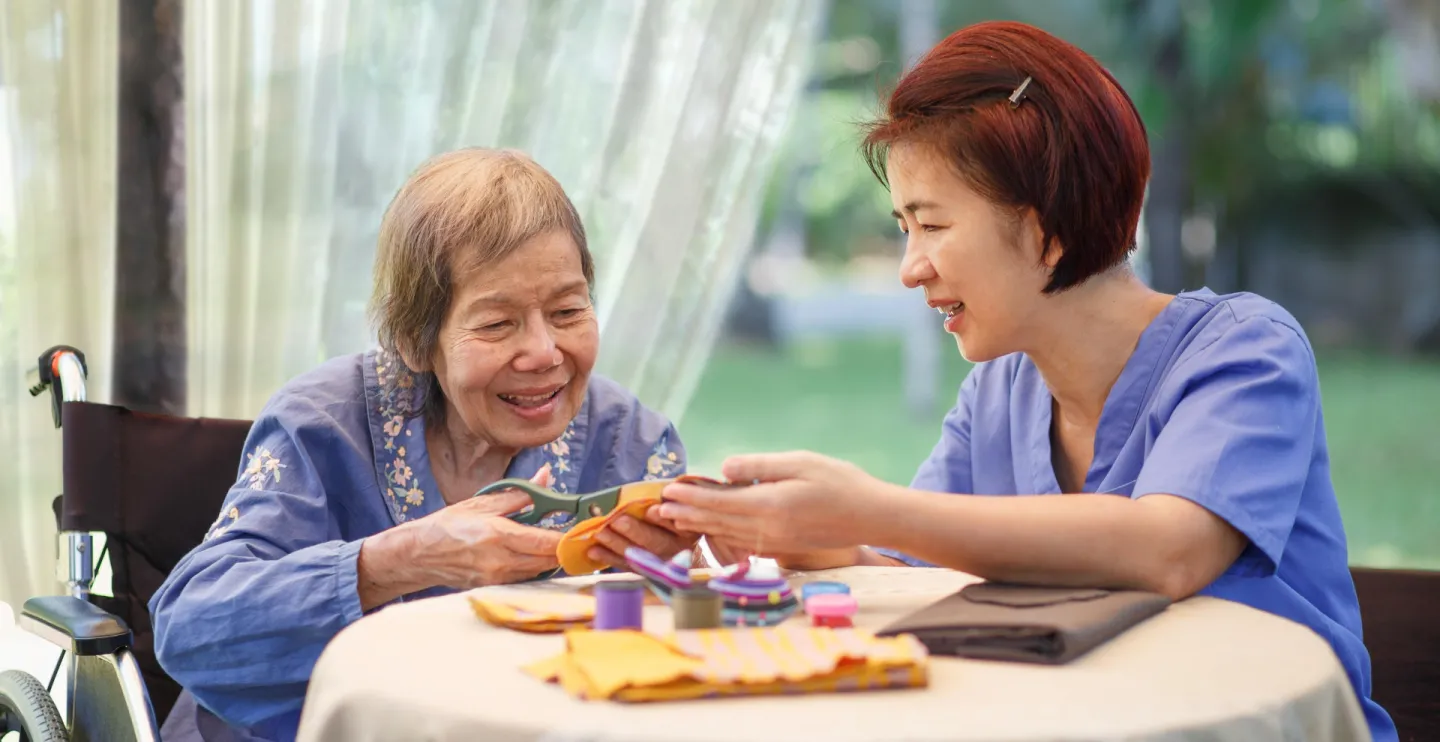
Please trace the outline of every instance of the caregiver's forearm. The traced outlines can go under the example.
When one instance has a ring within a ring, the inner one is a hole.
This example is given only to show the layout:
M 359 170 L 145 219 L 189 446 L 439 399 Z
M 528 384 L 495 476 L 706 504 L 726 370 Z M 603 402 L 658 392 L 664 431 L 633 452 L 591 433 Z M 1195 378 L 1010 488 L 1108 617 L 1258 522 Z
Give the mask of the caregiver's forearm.
M 786 569 L 805 571 L 815 571 L 855 566 L 895 566 L 906 567 L 910 565 L 875 551 L 864 545 L 850 548 L 818 550 L 796 554 L 761 554 L 775 559 L 780 566 Z
M 1162 496 L 1133 499 L 1109 495 L 1087 495 L 988 497 L 927 493 L 893 486 L 882 498 L 888 515 L 865 519 L 874 531 L 868 542 L 988 579 L 1042 584 L 1146 589 L 1182 599 L 1205 586 L 1239 553 L 1243 539 L 1228 558 L 1207 551 L 1231 549 L 1232 542 L 1220 543 L 1188 516 L 1177 519 L 1175 508 L 1199 508 L 1193 504 Z
M 859 549 L 856 566 L 895 566 L 906 567 L 911 566 L 904 562 L 881 553 L 877 552 L 870 548 L 862 546 Z

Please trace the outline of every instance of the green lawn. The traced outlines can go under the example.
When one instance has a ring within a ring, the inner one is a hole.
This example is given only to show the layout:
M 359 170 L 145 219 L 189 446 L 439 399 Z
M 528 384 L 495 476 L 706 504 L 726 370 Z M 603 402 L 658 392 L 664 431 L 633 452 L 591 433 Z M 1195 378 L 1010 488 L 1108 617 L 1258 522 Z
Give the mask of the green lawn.
M 804 448 L 851 460 L 884 480 L 905 483 L 936 441 L 941 420 L 969 366 L 947 347 L 946 388 L 934 409 L 921 416 L 906 411 L 900 385 L 899 340 L 878 338 L 801 344 L 782 354 L 741 347 L 720 347 L 713 356 L 681 427 L 695 473 L 716 474 L 723 458 L 733 453 Z M 1440 364 L 1354 355 L 1322 357 L 1320 370 L 1334 477 L 1350 541 L 1353 564 L 1440 568 Z

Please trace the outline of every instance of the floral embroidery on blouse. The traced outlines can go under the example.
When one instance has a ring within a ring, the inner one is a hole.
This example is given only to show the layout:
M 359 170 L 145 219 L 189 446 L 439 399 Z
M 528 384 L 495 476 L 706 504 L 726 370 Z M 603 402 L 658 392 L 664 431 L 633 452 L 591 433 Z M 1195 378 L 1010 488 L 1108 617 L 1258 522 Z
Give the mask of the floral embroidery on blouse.
M 273 483 L 279 483 L 281 478 L 280 470 L 287 467 L 273 455 L 269 449 L 263 446 L 257 446 L 254 452 L 247 454 L 248 463 L 241 475 L 249 489 L 258 490 L 264 489 L 268 479 L 273 478 Z
M 384 461 L 382 469 L 385 480 L 385 495 L 402 521 L 410 507 L 419 507 L 424 504 L 425 492 L 417 486 L 417 481 L 407 457 L 406 439 L 414 435 L 412 416 L 420 409 L 418 402 L 419 392 L 414 374 L 397 358 L 385 351 L 375 353 L 375 369 L 380 395 L 378 413 L 384 421 L 381 427 L 384 435 L 383 449 L 395 455 Z
M 671 478 L 679 474 L 683 464 L 675 452 L 668 450 L 668 442 L 666 438 L 662 438 L 653 450 L 646 463 L 646 472 L 642 480 L 646 481 Z
M 535 523 L 536 527 L 548 530 L 554 530 L 563 531 L 568 529 L 576 518 L 574 513 L 558 512 L 545 515 Z
M 555 492 L 568 493 L 569 489 L 564 475 L 571 471 L 571 449 L 570 442 L 575 434 L 576 420 L 572 419 L 559 438 L 541 447 L 542 461 L 550 465 L 554 481 L 551 487 Z
M 206 535 L 203 541 L 208 541 L 223 534 L 231 528 L 239 518 L 240 513 L 237 507 L 233 506 L 223 512 L 212 525 Z

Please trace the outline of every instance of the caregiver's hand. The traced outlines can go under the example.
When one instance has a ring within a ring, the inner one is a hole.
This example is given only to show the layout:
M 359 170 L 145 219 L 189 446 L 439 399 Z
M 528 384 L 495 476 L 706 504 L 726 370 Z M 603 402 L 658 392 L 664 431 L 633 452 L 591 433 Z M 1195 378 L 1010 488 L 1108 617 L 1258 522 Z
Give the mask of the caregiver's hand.
M 461 590 L 480 586 L 518 582 L 559 567 L 555 551 L 562 533 L 521 524 L 505 517 L 533 505 L 530 496 L 517 490 L 506 490 L 457 502 L 430 515 L 387 530 L 364 540 L 357 561 L 358 582 L 362 610 L 368 610 L 410 593 L 437 586 Z M 551 480 L 547 467 L 531 480 L 546 487 Z
M 754 555 L 753 544 L 750 546 L 714 537 L 705 537 L 710 551 L 717 563 L 711 566 L 723 567 L 748 561 Z
M 853 565 L 864 561 L 865 523 L 882 512 L 886 485 L 852 464 L 809 452 L 734 456 L 722 466 L 723 475 L 732 482 L 759 480 L 757 484 L 740 488 L 720 489 L 675 483 L 666 487 L 659 515 L 673 520 L 680 529 L 704 533 L 719 558 L 735 562 L 750 554 L 774 558 L 784 567 L 794 569 L 819 569 Z
M 625 550 L 631 546 L 638 546 L 666 560 L 683 551 L 692 549 L 698 539 L 698 534 L 681 529 L 671 520 L 660 516 L 656 505 L 646 509 L 643 521 L 627 515 L 618 518 L 608 527 L 600 530 L 595 537 L 600 546 L 592 547 L 588 554 L 590 558 L 616 568 L 628 570 L 629 566 L 623 557 Z

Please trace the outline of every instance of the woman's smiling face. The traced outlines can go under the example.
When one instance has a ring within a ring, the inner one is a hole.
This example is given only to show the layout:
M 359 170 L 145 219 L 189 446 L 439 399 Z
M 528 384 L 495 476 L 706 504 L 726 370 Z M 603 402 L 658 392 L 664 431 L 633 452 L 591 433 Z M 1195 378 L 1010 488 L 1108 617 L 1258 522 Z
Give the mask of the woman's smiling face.
M 944 313 L 944 328 L 956 338 L 961 354 L 971 362 L 983 362 L 1022 350 L 1046 298 L 1043 292 L 1061 248 L 1055 244 L 1042 262 L 1040 230 L 1031 212 L 1009 214 L 980 195 L 937 154 L 921 144 L 898 144 L 890 152 L 886 168 L 895 216 L 908 238 L 899 276 L 906 287 L 923 289 L 929 305 Z
M 447 401 L 447 415 L 456 415 L 471 433 L 502 448 L 515 450 L 539 446 L 559 438 L 582 405 L 599 349 L 598 326 L 577 245 L 567 232 L 555 231 L 534 237 L 502 259 L 458 277 L 453 300 L 440 329 L 433 370 Z

